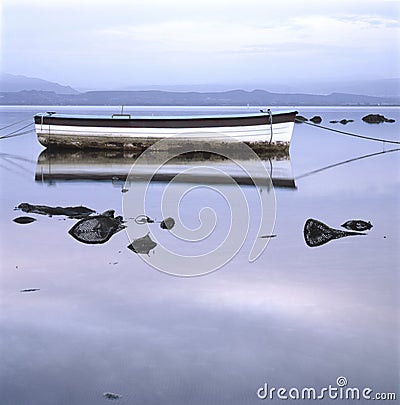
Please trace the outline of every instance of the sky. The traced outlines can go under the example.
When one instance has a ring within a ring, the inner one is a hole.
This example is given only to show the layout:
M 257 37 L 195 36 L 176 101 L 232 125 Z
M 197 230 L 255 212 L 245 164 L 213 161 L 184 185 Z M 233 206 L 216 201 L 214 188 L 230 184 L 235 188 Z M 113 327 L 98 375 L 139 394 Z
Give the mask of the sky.
M 347 81 L 363 79 L 382 79 L 400 77 L 399 47 L 400 43 L 400 3 L 396 0 L 303 0 L 116 0 L 1 0 L 1 71 L 9 73 L 41 78 L 81 89 L 116 89 L 132 87 L 145 89 L 153 86 L 196 85 L 212 84 L 238 87 L 244 84 L 256 87 L 266 83 L 292 84 L 319 81 Z

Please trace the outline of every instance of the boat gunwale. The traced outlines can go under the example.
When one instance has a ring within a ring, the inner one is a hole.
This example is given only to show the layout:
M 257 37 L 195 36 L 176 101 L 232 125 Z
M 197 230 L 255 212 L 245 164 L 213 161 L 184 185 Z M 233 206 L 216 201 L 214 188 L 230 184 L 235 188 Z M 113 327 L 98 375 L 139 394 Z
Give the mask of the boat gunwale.
M 36 125 L 58 125 L 62 126 L 97 127 L 150 127 L 161 128 L 165 126 L 174 128 L 199 127 L 245 126 L 250 125 L 271 124 L 270 114 L 264 113 L 239 114 L 204 116 L 134 116 L 128 115 L 125 117 L 119 115 L 115 117 L 111 116 L 101 116 L 79 115 L 39 113 L 34 116 L 34 121 Z M 277 124 L 279 123 L 294 122 L 297 111 L 293 111 L 272 113 L 272 123 Z

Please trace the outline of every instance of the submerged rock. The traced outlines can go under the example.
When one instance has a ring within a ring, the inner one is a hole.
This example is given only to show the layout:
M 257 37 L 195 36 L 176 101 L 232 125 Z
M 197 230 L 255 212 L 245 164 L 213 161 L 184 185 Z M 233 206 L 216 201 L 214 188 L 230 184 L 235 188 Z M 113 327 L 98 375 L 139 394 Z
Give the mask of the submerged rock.
M 26 216 L 22 216 L 20 217 L 14 218 L 13 221 L 19 224 L 28 224 L 36 221 L 36 219 L 31 217 Z
M 149 252 L 154 249 L 157 245 L 157 243 L 152 240 L 148 232 L 148 234 L 143 237 L 134 240 L 131 244 L 127 246 L 127 248 L 138 254 L 145 254 L 149 255 Z
M 70 218 L 78 219 L 87 217 L 96 212 L 89 208 L 83 206 L 65 207 L 53 207 L 42 205 L 34 205 L 27 203 L 20 203 L 16 209 L 19 209 L 27 213 L 32 213 L 51 216 L 56 215 L 64 215 Z
M 107 215 L 99 215 L 83 219 L 76 224 L 67 232 L 80 242 L 88 244 L 102 244 L 108 241 L 112 236 L 126 227 L 121 216 L 114 217 Z
M 122 397 L 121 396 L 121 395 L 115 393 L 107 392 L 102 395 L 107 399 L 112 400 L 116 400 Z
M 350 236 L 361 235 L 365 235 L 364 233 L 343 231 L 331 228 L 325 224 L 317 220 L 313 219 L 308 219 L 305 224 L 303 232 L 305 241 L 309 247 L 313 247 L 320 246 L 332 240 L 344 237 Z
M 373 124 L 377 124 L 385 122 L 387 122 L 392 123 L 396 121 L 394 119 L 390 119 L 380 114 L 370 114 L 368 115 L 363 117 L 362 120 L 367 123 Z
M 160 222 L 160 226 L 162 229 L 166 229 L 169 230 L 173 228 L 175 224 L 175 220 L 171 217 L 169 217 Z
M 369 220 L 368 222 L 361 220 L 350 220 L 341 225 L 341 226 L 347 229 L 357 231 L 363 231 L 371 229 L 373 226 Z

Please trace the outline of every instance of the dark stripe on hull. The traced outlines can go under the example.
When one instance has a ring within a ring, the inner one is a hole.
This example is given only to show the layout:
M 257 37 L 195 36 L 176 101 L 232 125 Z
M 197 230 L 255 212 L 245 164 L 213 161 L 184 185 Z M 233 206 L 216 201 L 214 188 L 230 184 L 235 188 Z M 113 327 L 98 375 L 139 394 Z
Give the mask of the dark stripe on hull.
M 250 116 L 240 116 L 236 117 L 232 116 L 226 117 L 222 116 L 191 118 L 180 117 L 178 118 L 169 118 L 157 117 L 125 119 L 126 118 L 98 118 L 62 117 L 42 115 L 36 115 L 34 118 L 35 124 L 68 126 L 87 127 L 133 128 L 201 128 L 224 127 L 246 126 L 259 125 L 270 125 L 270 120 L 269 115 L 260 113 L 260 115 Z M 273 114 L 272 121 L 275 124 L 287 122 L 294 122 L 297 112 L 288 112 L 290 113 Z

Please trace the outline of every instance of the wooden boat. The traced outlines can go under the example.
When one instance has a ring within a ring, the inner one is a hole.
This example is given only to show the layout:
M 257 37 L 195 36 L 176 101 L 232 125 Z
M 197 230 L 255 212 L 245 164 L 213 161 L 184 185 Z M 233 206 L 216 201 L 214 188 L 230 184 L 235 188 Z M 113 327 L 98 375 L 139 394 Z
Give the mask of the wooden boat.
M 38 141 L 44 146 L 50 148 L 101 149 L 120 149 L 137 150 L 144 149 L 163 139 L 176 137 L 178 145 L 183 140 L 192 142 L 224 144 L 227 138 L 248 144 L 254 150 L 288 150 L 293 132 L 296 111 L 274 112 L 261 110 L 257 113 L 223 115 L 191 116 L 132 116 L 128 114 L 114 114 L 110 116 L 68 115 L 49 112 L 35 115 L 34 120 Z
M 148 178 L 149 174 L 153 175 L 152 182 L 168 183 L 172 180 L 186 183 L 201 184 L 223 184 L 227 179 L 217 171 L 226 173 L 240 185 L 253 185 L 253 180 L 260 181 L 265 180 L 265 173 L 268 173 L 274 187 L 296 189 L 295 181 L 293 176 L 289 154 L 284 153 L 264 155 L 261 160 L 266 170 L 259 170 L 260 166 L 255 166 L 257 170 L 252 179 L 240 168 L 241 164 L 248 167 L 254 163 L 250 160 L 245 160 L 239 156 L 235 162 L 217 155 L 201 152 L 196 152 L 179 156 L 167 161 L 160 169 L 157 164 L 169 156 L 168 152 L 158 151 L 148 157 L 135 167 L 135 182 Z M 109 182 L 118 187 L 123 187 L 132 167 L 139 155 L 133 152 L 123 151 L 111 151 L 99 150 L 95 151 L 63 150 L 54 151 L 46 149 L 38 156 L 35 177 L 35 181 L 50 184 L 77 181 Z M 196 167 L 196 172 L 187 170 Z M 210 171 L 210 167 L 217 170 Z M 180 178 L 175 178 L 178 174 Z

